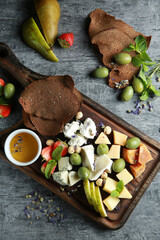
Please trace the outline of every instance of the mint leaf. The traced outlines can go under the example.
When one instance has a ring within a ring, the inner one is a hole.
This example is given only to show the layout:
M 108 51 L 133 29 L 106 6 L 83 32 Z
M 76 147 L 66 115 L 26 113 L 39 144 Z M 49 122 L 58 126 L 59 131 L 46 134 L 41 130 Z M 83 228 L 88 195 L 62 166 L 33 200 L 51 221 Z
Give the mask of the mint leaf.
M 156 62 L 152 62 L 154 61 L 150 62 L 145 62 L 145 65 L 150 66 L 152 66 L 156 64 Z
M 140 100 L 146 101 L 149 97 L 150 89 L 148 89 L 144 91 L 140 97 Z
M 131 43 L 129 46 L 129 47 L 124 48 L 123 51 L 135 51 L 136 48 L 134 47 L 136 46 Z
M 111 196 L 114 197 L 118 197 L 119 196 L 119 192 L 117 190 L 113 190 L 111 193 Z
M 141 58 L 143 62 L 152 62 L 151 58 L 150 58 L 146 52 L 142 52 L 141 54 Z
M 10 105 L 10 101 L 9 100 L 4 98 L 4 96 L 0 96 L 0 105 Z
M 136 51 L 137 49 L 139 53 L 139 50 L 141 52 L 145 52 L 147 49 L 147 43 L 145 38 L 141 35 L 137 36 L 135 40 L 136 46 Z
M 150 84 L 150 88 L 151 90 L 156 96 L 160 96 L 160 90 L 157 90 L 153 84 Z
M 145 64 L 143 64 L 143 68 L 144 72 L 148 72 L 149 69 L 148 68 Z
M 139 53 L 138 55 L 132 58 L 132 64 L 136 67 L 140 67 L 143 63 L 142 58 L 141 60 L 141 56 Z
M 117 184 L 116 189 L 119 193 L 123 190 L 124 186 L 124 183 L 121 179 Z
M 57 162 L 54 160 L 50 160 L 47 164 L 46 168 L 45 169 L 45 176 L 46 178 L 50 178 L 53 168 L 57 165 Z
M 63 148 L 62 146 L 58 146 L 52 153 L 52 156 L 53 160 L 58 161 L 61 159 L 61 155 Z

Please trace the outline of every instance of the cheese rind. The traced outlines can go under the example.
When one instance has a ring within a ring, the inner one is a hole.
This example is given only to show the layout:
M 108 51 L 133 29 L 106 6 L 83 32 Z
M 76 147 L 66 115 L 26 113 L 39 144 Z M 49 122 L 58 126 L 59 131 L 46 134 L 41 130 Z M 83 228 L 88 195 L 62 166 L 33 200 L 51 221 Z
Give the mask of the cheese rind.
M 105 179 L 105 183 L 103 189 L 103 190 L 109 193 L 110 193 L 114 190 L 115 190 L 117 185 L 117 181 L 116 181 L 113 179 L 109 177 L 107 177 L 106 181 Z
M 123 181 L 124 185 L 128 184 L 129 182 L 133 180 L 133 177 L 131 173 L 130 174 L 126 168 L 124 169 L 119 173 L 115 176 L 118 178 L 118 179 Z
M 112 159 L 116 159 L 120 158 L 120 152 L 121 146 L 119 145 L 112 145 L 108 153 L 108 157 Z
M 102 132 L 101 132 L 95 142 L 95 144 L 111 144 L 111 143 L 108 137 Z
M 118 197 L 119 198 L 131 199 L 132 197 L 132 196 L 129 191 L 128 191 L 126 187 L 124 187 L 122 191 L 120 193 Z
M 117 131 L 113 130 L 114 144 L 121 145 L 121 146 L 125 146 L 127 138 L 128 138 L 128 136 L 124 134 Z
M 114 209 L 118 204 L 120 201 L 120 199 L 119 198 L 115 198 L 110 195 L 110 196 L 103 200 L 104 205 L 105 204 L 109 211 L 115 210 Z

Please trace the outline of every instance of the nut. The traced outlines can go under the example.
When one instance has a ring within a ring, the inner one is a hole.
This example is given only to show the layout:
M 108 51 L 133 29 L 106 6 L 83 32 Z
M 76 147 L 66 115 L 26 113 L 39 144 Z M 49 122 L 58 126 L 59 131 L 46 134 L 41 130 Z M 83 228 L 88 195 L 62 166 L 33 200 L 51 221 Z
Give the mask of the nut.
M 68 152 L 69 154 L 73 154 L 75 151 L 74 146 L 69 146 L 68 148 Z
M 101 175 L 102 180 L 103 179 L 106 179 L 108 176 L 107 172 L 103 172 Z
M 76 115 L 76 119 L 78 119 L 78 120 L 82 118 L 83 117 L 83 113 L 79 111 Z
M 50 139 L 49 138 L 46 142 L 46 145 L 49 146 L 53 145 L 54 144 L 54 140 Z
M 81 147 L 80 146 L 76 146 L 75 151 L 76 153 L 80 153 L 81 151 Z
M 110 126 L 106 126 L 104 129 L 104 134 L 109 135 L 112 131 L 112 130 Z
M 99 178 L 98 180 L 97 178 L 96 185 L 99 186 L 103 186 L 103 179 Z

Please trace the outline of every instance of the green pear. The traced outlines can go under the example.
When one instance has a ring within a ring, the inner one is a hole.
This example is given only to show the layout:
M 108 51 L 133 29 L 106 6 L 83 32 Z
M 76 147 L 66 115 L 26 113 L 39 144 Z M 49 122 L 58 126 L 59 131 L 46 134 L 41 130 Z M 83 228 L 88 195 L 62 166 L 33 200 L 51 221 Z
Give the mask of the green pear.
M 49 60 L 54 62 L 58 62 L 59 61 L 48 45 L 40 31 L 36 23 L 33 18 L 29 18 L 23 23 L 22 28 L 22 37 L 25 43 L 30 47 L 34 49 L 39 52 L 42 56 Z
M 96 199 L 98 210 L 102 218 L 103 217 L 107 217 L 107 213 L 104 206 L 102 199 L 101 193 L 99 187 L 100 186 L 95 186 L 95 193 Z
M 91 191 L 90 188 L 90 182 L 88 179 L 83 181 L 83 185 L 86 197 L 90 205 L 92 205 Z
M 58 28 L 58 24 L 60 17 L 60 7 L 58 2 L 56 1 L 58 0 L 34 0 L 34 2 L 37 14 L 41 24 L 45 38 L 50 47 L 52 47 L 57 37 Z
M 95 186 L 94 182 L 91 182 L 90 185 L 91 196 L 93 205 L 96 212 L 99 212 L 98 208 L 97 203 L 95 192 Z

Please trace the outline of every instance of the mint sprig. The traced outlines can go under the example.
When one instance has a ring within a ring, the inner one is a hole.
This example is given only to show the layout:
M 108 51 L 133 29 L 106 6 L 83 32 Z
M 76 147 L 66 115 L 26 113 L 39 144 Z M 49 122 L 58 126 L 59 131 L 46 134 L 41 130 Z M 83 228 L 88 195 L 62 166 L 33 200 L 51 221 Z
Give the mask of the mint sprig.
M 121 191 L 122 191 L 124 187 L 124 183 L 121 179 L 117 184 L 116 189 L 111 192 L 111 196 L 114 197 L 118 197 Z
M 52 157 L 55 161 L 59 161 L 61 158 L 61 154 L 63 150 L 63 147 L 62 146 L 58 146 L 52 153 Z
M 57 165 L 57 162 L 54 160 L 50 160 L 47 164 L 46 168 L 45 169 L 45 176 L 46 178 L 50 178 L 53 168 Z
M 141 79 L 144 85 L 144 89 L 139 98 L 144 101 L 148 99 L 150 95 L 150 94 L 154 93 L 156 96 L 160 96 L 160 90 L 157 90 L 153 84 L 152 82 L 152 78 L 155 74 L 159 79 L 160 77 L 160 60 L 157 61 L 159 62 L 152 61 L 152 60 L 148 55 L 146 51 L 147 51 L 147 42 L 145 38 L 141 35 L 140 35 L 136 37 L 135 41 L 135 45 L 132 44 L 132 43 L 126 48 L 122 50 L 125 51 L 134 51 L 138 54 L 136 56 L 132 58 L 132 64 L 136 67 L 141 67 L 139 74 L 139 76 Z M 151 71 L 149 71 L 149 67 L 152 67 Z

